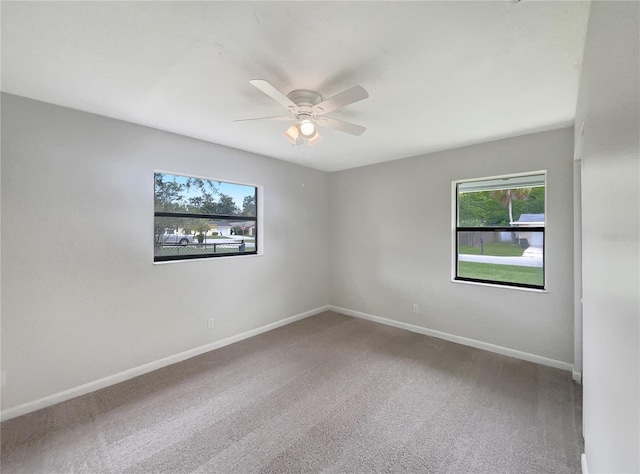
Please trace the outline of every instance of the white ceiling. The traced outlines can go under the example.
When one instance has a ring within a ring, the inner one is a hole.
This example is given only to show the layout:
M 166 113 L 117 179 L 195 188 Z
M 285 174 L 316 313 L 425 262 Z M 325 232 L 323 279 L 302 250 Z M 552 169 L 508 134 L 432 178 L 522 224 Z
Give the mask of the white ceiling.
M 573 124 L 589 7 L 588 1 L 506 1 L 374 2 L 2 2 L 2 91 L 133 122 L 328 171 L 338 170 Z M 249 79 L 266 79 L 285 94 L 295 89 L 314 89 L 326 98 L 359 83 L 369 92 L 370 98 L 327 115 L 367 126 L 367 132 L 358 137 L 322 128 L 325 139 L 315 146 L 294 147 L 281 136 L 290 123 L 271 121 L 232 123 L 234 119 L 279 115 L 286 111 L 282 106 L 248 83 Z

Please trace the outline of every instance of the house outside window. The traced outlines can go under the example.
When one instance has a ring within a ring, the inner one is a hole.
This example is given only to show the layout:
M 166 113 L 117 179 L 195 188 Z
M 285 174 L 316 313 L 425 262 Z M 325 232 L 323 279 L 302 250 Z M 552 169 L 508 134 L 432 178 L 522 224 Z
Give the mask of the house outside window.
M 258 195 L 256 186 L 214 180 L 168 173 L 156 171 L 154 175 L 154 262 L 207 258 L 226 256 L 258 254 L 258 226 L 257 203 Z
M 455 206 L 454 259 L 454 280 L 526 288 L 545 289 L 545 207 L 546 171 L 454 182 Z

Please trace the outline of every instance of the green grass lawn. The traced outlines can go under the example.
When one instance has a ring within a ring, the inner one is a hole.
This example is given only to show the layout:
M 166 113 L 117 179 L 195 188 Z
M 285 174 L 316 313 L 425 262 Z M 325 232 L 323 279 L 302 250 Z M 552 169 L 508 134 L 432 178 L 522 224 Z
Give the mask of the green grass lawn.
M 517 245 L 502 242 L 504 243 L 488 243 L 484 245 L 484 255 L 501 256 L 522 256 L 525 249 Z M 459 248 L 459 253 L 464 254 L 480 255 L 481 251 L 481 247 L 475 247 L 460 245 Z
M 543 268 L 493 264 L 460 261 L 458 264 L 458 275 L 462 277 L 505 282 L 510 282 L 537 285 L 543 285 Z

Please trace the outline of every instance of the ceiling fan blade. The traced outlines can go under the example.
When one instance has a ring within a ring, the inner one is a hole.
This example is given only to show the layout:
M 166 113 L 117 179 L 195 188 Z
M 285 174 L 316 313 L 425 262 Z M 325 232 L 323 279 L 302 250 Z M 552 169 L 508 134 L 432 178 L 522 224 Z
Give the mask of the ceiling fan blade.
M 268 82 L 265 80 L 256 79 L 249 81 L 251 84 L 281 104 L 285 107 L 291 110 L 297 110 L 297 105 L 293 101 L 283 94 Z
M 256 121 L 265 120 L 277 120 L 284 121 L 295 120 L 295 119 L 288 116 L 273 116 L 271 117 L 250 118 L 248 119 L 237 119 L 232 121 L 235 122 Z
M 312 109 L 315 114 L 320 115 L 325 114 L 337 109 L 365 99 L 369 97 L 369 95 L 363 87 L 358 85 L 359 86 L 354 86 L 338 94 L 315 105 Z
M 358 136 L 363 134 L 366 130 L 366 127 L 328 117 L 320 117 L 315 120 L 319 125 L 323 126 Z

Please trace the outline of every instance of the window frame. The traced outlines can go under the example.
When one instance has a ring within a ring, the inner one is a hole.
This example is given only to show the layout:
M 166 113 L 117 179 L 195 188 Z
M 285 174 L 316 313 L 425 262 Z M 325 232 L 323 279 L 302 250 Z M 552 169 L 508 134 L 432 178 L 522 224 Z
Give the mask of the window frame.
M 155 185 L 154 188 L 154 240 L 155 238 L 155 217 L 162 217 L 185 218 L 204 219 L 213 219 L 225 221 L 250 221 L 254 222 L 255 234 L 253 236 L 255 244 L 254 250 L 247 250 L 240 252 L 209 253 L 174 255 L 156 255 L 154 247 L 153 264 L 162 263 L 183 261 L 200 260 L 214 258 L 222 258 L 255 255 L 262 255 L 262 238 L 260 227 L 262 226 L 261 189 L 260 185 L 251 184 L 234 181 L 198 176 L 161 170 L 154 170 L 154 181 L 156 174 L 160 174 L 188 178 L 193 178 L 218 183 L 233 184 L 255 188 L 255 216 L 218 214 L 209 214 L 182 212 L 160 211 L 155 211 Z
M 547 243 L 546 231 L 547 227 L 547 198 L 548 176 L 546 169 L 519 173 L 458 180 L 452 181 L 452 248 L 452 282 L 456 282 L 522 290 L 541 292 L 547 292 L 547 267 L 546 263 Z M 540 232 L 542 236 L 542 281 L 541 285 L 466 277 L 458 275 L 459 253 L 459 232 L 513 232 L 515 227 L 505 226 L 459 226 L 459 184 L 528 176 L 544 175 L 544 210 L 545 220 L 543 226 L 526 227 L 526 232 Z

